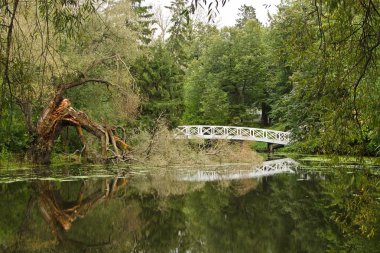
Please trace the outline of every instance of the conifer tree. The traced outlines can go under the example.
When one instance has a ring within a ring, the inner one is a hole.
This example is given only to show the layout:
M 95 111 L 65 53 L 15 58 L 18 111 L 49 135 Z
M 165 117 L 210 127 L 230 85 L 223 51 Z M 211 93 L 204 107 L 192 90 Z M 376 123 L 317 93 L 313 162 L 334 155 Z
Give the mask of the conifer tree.
M 156 29 L 151 26 L 153 26 L 155 22 L 153 17 L 154 15 L 152 12 L 152 6 L 150 5 L 146 5 L 148 6 L 143 5 L 144 0 L 131 0 L 132 4 L 132 8 L 137 16 L 137 24 L 133 26 L 135 31 L 139 32 L 138 33 L 139 38 L 140 42 L 146 45 L 150 43 L 152 40 L 154 33 Z

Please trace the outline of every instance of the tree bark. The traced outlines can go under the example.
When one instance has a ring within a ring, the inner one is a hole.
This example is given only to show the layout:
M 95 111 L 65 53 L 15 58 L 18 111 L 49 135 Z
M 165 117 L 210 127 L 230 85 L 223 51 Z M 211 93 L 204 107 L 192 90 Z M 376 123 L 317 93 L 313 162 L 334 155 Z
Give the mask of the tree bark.
M 57 137 L 64 126 L 72 126 L 77 128 L 77 132 L 83 143 L 85 145 L 85 140 L 81 130 L 83 129 L 100 139 L 102 143 L 102 154 L 103 158 L 107 158 L 107 153 L 109 144 L 112 144 L 116 158 L 121 156 L 119 149 L 125 153 L 128 149 L 128 145 L 113 132 L 112 128 L 108 128 L 92 121 L 90 119 L 85 113 L 75 110 L 68 99 L 63 97 L 64 92 L 68 89 L 90 82 L 99 82 L 107 85 L 111 85 L 108 82 L 95 79 L 80 79 L 80 80 L 67 84 L 60 85 L 53 97 L 39 118 L 36 129 L 36 138 L 35 143 L 32 148 L 32 162 L 40 164 L 49 164 L 51 155 L 54 148 L 54 144 Z

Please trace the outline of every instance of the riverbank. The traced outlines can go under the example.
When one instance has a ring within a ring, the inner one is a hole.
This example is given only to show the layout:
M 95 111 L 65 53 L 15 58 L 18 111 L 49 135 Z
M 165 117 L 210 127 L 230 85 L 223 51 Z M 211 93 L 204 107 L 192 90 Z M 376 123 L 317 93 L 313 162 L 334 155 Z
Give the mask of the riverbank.
M 140 139 L 139 142 L 134 143 L 133 149 L 126 155 L 126 159 L 122 161 L 111 159 L 104 160 L 97 158 L 95 153 L 90 157 L 85 157 L 78 153 L 71 154 L 63 153 L 52 153 L 50 166 L 85 164 L 135 165 L 160 167 L 171 166 L 186 166 L 209 165 L 215 165 L 229 163 L 261 164 L 263 160 L 262 156 L 250 148 L 249 143 L 245 142 L 216 141 L 209 143 L 202 140 L 175 140 L 168 138 L 165 132 L 159 134 L 153 141 Z M 0 158 L 0 167 L 6 168 L 19 167 L 35 167 L 36 165 L 27 160 L 25 154 L 17 153 L 3 152 Z

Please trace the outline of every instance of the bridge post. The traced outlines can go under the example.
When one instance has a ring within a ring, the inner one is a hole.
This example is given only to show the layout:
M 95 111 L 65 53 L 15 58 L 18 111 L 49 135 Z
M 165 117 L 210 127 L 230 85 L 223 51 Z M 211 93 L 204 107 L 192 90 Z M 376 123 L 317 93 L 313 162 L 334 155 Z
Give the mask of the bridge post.
M 273 153 L 274 149 L 274 144 L 272 143 L 267 143 L 267 152 L 269 153 Z

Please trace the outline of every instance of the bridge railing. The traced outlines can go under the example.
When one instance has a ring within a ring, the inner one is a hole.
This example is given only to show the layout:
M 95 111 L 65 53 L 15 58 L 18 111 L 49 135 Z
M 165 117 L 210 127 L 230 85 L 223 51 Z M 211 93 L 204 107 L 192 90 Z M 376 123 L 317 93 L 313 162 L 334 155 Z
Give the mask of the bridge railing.
M 229 126 L 218 126 L 198 125 L 196 126 L 180 126 L 175 129 L 174 134 L 175 138 L 181 139 L 182 138 L 193 138 L 216 139 L 224 139 L 247 140 L 262 141 L 264 142 L 281 144 L 285 145 L 290 142 L 290 132 L 285 132 L 273 130 L 256 128 L 241 127 Z

